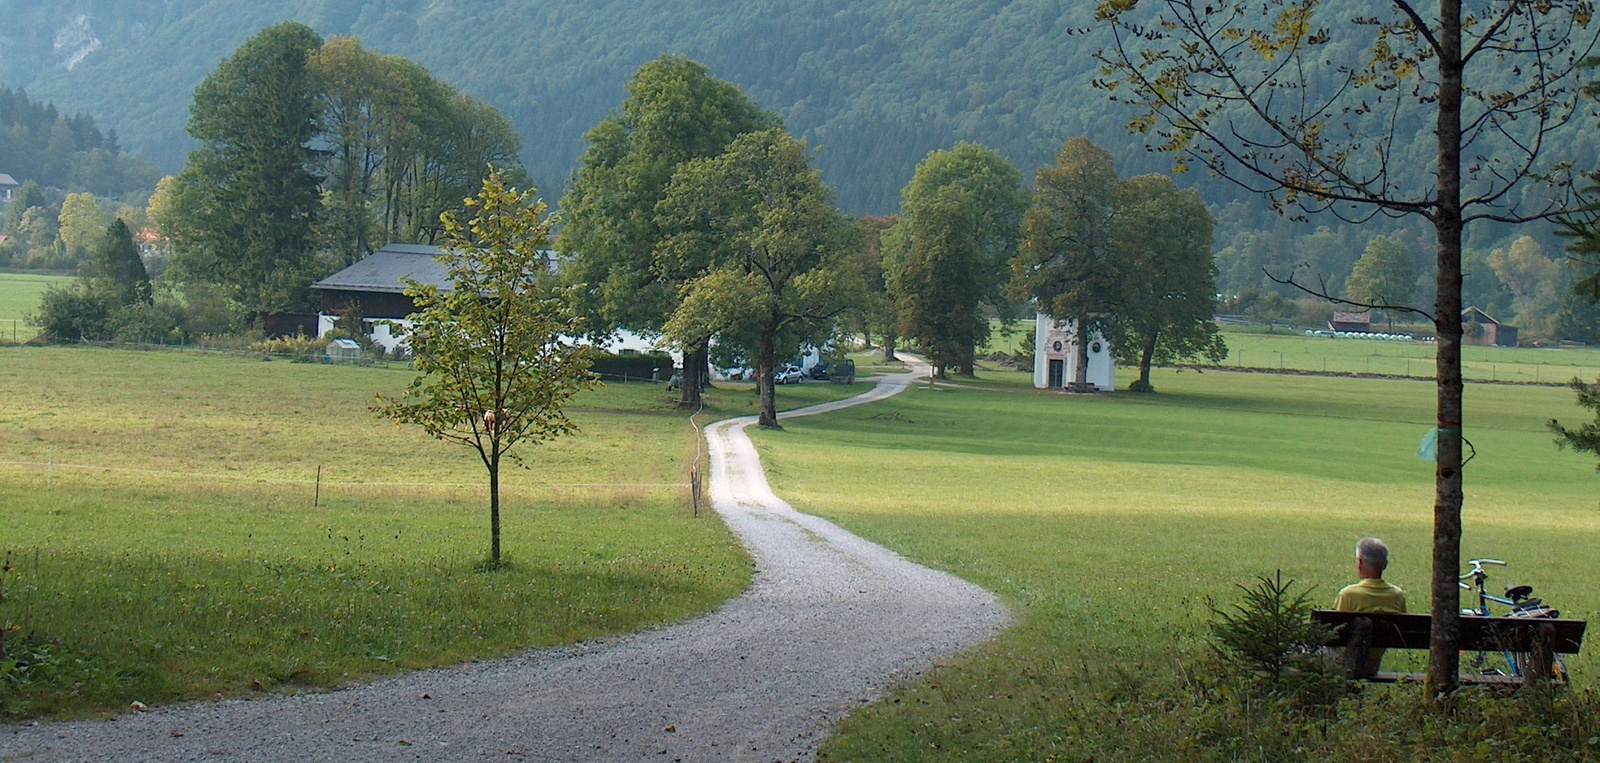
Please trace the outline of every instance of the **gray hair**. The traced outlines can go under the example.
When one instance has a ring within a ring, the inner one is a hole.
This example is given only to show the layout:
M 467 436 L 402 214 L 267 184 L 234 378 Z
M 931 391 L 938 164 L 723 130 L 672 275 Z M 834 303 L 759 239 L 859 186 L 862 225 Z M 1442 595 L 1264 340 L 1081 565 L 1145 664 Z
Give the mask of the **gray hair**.
M 1357 543 L 1355 550 L 1358 561 L 1381 573 L 1387 567 L 1388 549 L 1385 543 L 1378 538 L 1368 537 L 1360 539 Z

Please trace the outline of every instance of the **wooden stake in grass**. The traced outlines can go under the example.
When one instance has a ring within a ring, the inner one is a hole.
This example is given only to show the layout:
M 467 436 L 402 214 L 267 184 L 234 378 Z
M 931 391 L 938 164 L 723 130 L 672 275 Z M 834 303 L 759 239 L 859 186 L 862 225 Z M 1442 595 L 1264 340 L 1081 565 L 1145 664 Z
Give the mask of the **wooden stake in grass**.
M 507 186 L 502 172 L 492 171 L 478 196 L 465 201 L 476 217 L 464 223 L 451 214 L 444 215 L 445 251 L 438 259 L 446 265 L 450 291 L 408 280 L 406 293 L 417 305 L 409 340 L 418 374 L 399 399 L 379 395 L 374 412 L 397 421 L 420 425 L 434 438 L 469 446 L 478 453 L 489 475 L 491 531 L 490 568 L 501 566 L 499 480 L 502 457 L 524 465 L 512 448 L 521 442 L 537 443 L 576 430 L 561 408 L 573 394 L 594 384 L 587 354 L 566 339 L 582 335 L 581 321 L 569 308 L 575 301 L 548 269 L 544 251 L 551 226 L 532 190 L 521 192 Z

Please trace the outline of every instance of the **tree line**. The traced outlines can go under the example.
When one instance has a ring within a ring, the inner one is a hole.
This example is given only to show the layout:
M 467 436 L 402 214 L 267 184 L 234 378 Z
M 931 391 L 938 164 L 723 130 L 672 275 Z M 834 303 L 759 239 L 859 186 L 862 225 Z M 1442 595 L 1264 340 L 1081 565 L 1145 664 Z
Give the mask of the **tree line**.
M 778 116 L 758 107 L 732 84 L 714 79 L 702 63 L 664 55 L 638 69 L 628 86 L 628 98 L 588 133 L 588 147 L 562 203 L 560 243 L 569 279 L 580 286 L 579 306 L 598 335 L 622 328 L 662 335 L 686 353 L 684 405 L 695 405 L 709 358 L 754 366 L 762 403 L 761 424 L 776 426 L 771 377 L 779 359 L 792 356 L 803 343 L 820 346 L 843 331 L 879 337 L 891 349 L 903 337 L 926 353 L 938 372 L 972 373 L 976 348 L 989 337 L 990 316 L 1012 316 L 1021 304 L 1039 305 L 1135 346 L 1143 364 L 1221 350 L 1210 323 L 1214 275 L 1210 258 L 1212 220 L 1193 191 L 1180 191 L 1169 178 L 1149 176 L 1117 182 L 1108 153 L 1081 139 L 1067 143 L 1055 168 L 1042 169 L 1031 203 L 1017 170 L 994 150 L 970 142 L 928 155 L 905 187 L 898 217 L 849 220 L 834 206 L 806 142 L 788 134 Z M 1074 194 L 1091 199 L 1103 226 L 1084 229 L 1061 199 Z M 1092 155 L 1102 173 L 1091 178 L 1072 173 L 1080 157 Z
M 147 257 L 158 274 L 153 300 L 142 308 L 146 319 L 128 321 L 127 307 L 106 301 L 90 275 L 46 301 L 41 316 L 44 326 L 62 339 L 85 337 L 146 341 L 239 330 L 268 315 L 316 312 L 308 286 L 392 241 L 431 243 L 442 233 L 441 214 L 462 209 L 463 199 L 477 191 L 492 164 L 521 179 L 519 137 L 497 111 L 437 80 L 413 61 L 369 52 L 351 37 L 325 40 L 303 24 L 286 22 L 264 29 L 229 56 L 196 88 L 187 131 L 199 143 L 180 174 L 161 180 L 144 211 L 150 229 Z M 82 315 L 102 316 L 100 321 L 83 321 Z

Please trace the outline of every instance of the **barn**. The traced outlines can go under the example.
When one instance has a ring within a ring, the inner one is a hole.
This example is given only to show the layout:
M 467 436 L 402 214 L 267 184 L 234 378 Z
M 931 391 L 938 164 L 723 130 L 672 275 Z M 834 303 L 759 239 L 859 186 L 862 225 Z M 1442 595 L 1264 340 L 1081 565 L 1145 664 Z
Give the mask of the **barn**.
M 1517 327 L 1500 323 L 1484 311 L 1476 307 L 1468 307 L 1462 310 L 1463 344 L 1488 346 L 1517 347 L 1519 339 Z

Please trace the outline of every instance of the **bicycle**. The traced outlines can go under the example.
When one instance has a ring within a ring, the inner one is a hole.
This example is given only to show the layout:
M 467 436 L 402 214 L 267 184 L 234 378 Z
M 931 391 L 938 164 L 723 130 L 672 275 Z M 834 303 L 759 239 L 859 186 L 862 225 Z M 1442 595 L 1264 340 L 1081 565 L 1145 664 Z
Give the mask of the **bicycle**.
M 1459 576 L 1458 586 L 1469 591 L 1476 590 L 1478 597 L 1478 606 L 1461 608 L 1460 613 L 1463 617 L 1497 617 L 1490 609 L 1491 603 L 1509 607 L 1509 612 L 1503 616 L 1517 618 L 1559 618 L 1560 612 L 1545 605 L 1540 597 L 1532 597 L 1532 587 L 1527 585 L 1507 586 L 1503 597 L 1486 593 L 1486 582 L 1488 574 L 1484 569 L 1485 565 L 1504 567 L 1508 564 L 1498 559 L 1483 558 L 1468 560 L 1469 571 Z M 1501 653 L 1505 661 L 1505 669 L 1489 666 L 1491 652 L 1475 652 L 1470 669 L 1484 675 L 1505 675 L 1520 678 L 1524 677 L 1532 656 L 1527 652 L 1507 650 Z M 1567 674 L 1564 662 L 1558 655 L 1554 655 L 1551 666 L 1554 680 L 1559 683 L 1565 682 Z

